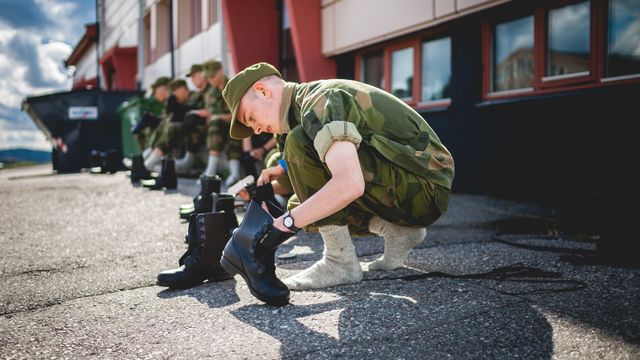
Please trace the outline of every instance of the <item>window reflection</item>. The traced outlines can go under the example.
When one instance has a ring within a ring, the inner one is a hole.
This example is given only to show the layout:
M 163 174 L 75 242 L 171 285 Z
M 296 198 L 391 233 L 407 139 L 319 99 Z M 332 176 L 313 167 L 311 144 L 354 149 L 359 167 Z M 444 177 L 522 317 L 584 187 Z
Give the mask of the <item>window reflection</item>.
M 546 72 L 547 76 L 554 76 L 589 71 L 590 43 L 590 1 L 580 3 L 566 6 L 556 9 L 550 10 L 548 14 L 548 34 L 547 67 Z
M 413 48 L 404 48 L 404 49 L 393 51 L 391 55 L 391 93 L 400 98 L 412 98 L 413 76 Z
M 362 75 L 361 77 L 365 83 L 384 89 L 384 67 L 383 52 L 381 51 L 370 53 L 363 56 L 362 71 Z
M 424 42 L 422 46 L 422 101 L 431 101 L 445 99 L 450 97 L 451 59 L 451 40 L 448 36 L 440 39 Z
M 495 25 L 494 37 L 493 78 L 493 91 L 501 91 L 525 88 L 532 86 L 534 74 L 533 64 L 534 30 L 534 24 L 533 15 L 523 18 Z
M 640 1 L 636 0 L 610 0 L 608 31 L 607 62 L 607 76 L 617 76 L 638 73 L 640 73 Z

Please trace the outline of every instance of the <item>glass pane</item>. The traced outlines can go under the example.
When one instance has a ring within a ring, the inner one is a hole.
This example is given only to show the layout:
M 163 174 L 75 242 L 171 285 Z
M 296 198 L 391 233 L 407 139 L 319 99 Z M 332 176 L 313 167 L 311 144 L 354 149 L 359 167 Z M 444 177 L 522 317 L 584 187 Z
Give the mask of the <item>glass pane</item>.
M 607 76 L 616 76 L 629 74 L 640 73 L 640 1 L 636 0 L 610 0 L 608 31 L 607 72 Z
M 451 40 L 448 36 L 440 39 L 424 42 L 422 46 L 422 101 L 430 101 L 450 98 L 451 61 Z
M 551 76 L 575 73 L 578 72 L 589 71 L 590 41 L 590 2 L 585 2 L 566 6 L 549 11 L 548 18 L 548 38 L 547 61 L 547 76 Z
M 493 76 L 493 91 L 502 91 L 532 87 L 534 75 L 534 61 L 533 57 L 534 37 L 534 19 L 532 15 L 527 17 L 502 23 L 496 25 L 494 33 Z
M 400 98 L 412 98 L 413 72 L 413 48 L 404 48 L 404 49 L 393 51 L 391 55 L 391 93 Z
M 384 88 L 384 69 L 383 52 L 377 52 L 375 53 L 368 54 L 363 57 L 362 78 L 364 82 L 382 89 Z

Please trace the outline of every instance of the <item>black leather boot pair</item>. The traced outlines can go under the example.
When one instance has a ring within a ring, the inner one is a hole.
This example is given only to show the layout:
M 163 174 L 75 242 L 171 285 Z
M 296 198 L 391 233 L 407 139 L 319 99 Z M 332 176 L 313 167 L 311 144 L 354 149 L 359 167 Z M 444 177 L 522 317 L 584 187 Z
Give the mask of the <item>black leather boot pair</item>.
M 175 168 L 175 161 L 173 158 L 165 157 L 162 160 L 161 170 L 158 178 L 147 180 L 142 181 L 143 186 L 152 190 L 161 190 L 166 188 L 168 190 L 172 190 L 177 188 L 177 176 Z
M 247 212 L 239 228 L 235 230 L 231 238 L 225 246 L 220 262 L 223 268 L 232 275 L 240 274 L 246 282 L 252 295 L 271 306 L 283 306 L 289 303 L 290 292 L 287 286 L 275 275 L 275 262 L 274 258 L 277 247 L 295 233 L 283 232 L 273 226 L 273 219 L 281 216 L 284 212 L 279 206 L 268 201 L 264 201 L 269 210 L 269 214 L 261 207 L 262 201 L 254 199 L 250 204 Z
M 144 164 L 144 157 L 140 154 L 132 156 L 132 161 L 130 177 L 132 184 L 138 183 L 142 180 L 148 180 L 152 178 L 151 174 L 146 168 Z
M 215 211 L 212 194 L 216 193 L 220 193 L 221 181 L 220 177 L 216 176 L 210 177 L 212 176 L 201 175 L 200 177 L 201 189 L 198 195 L 193 200 L 193 204 L 185 204 L 180 206 L 179 215 L 180 219 L 189 219 L 190 215 L 195 214 Z
M 95 174 L 102 174 L 109 173 L 113 174 L 117 172 L 118 168 L 118 155 L 115 149 L 111 149 L 106 151 L 91 150 L 89 161 L 90 161 L 90 173 Z
M 188 249 L 179 260 L 179 268 L 163 271 L 158 276 L 156 284 L 174 289 L 187 289 L 201 284 L 205 281 L 214 282 L 222 281 L 232 278 L 232 275 L 226 272 L 219 263 L 222 251 L 232 232 L 238 225 L 234 211 L 234 197 L 226 194 L 219 196 L 215 193 L 211 195 L 214 199 L 213 203 L 217 211 L 200 214 L 192 214 L 189 218 L 189 225 L 186 240 L 188 244 Z

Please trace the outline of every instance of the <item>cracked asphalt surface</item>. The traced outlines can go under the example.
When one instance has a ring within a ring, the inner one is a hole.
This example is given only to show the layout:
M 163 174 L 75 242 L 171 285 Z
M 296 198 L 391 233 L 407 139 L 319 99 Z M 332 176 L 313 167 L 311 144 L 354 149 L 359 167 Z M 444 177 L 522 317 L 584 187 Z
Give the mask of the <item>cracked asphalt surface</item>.
M 69 174 L 51 175 L 50 165 L 0 171 L 0 358 L 154 358 L 167 359 L 196 358 L 271 358 L 472 359 L 640 359 L 640 269 L 619 268 L 602 265 L 578 265 L 565 260 L 566 248 L 587 252 L 596 248 L 592 238 L 559 231 L 553 211 L 534 206 L 483 196 L 453 195 L 449 212 L 428 230 L 427 239 L 412 252 L 406 267 L 392 272 L 365 273 L 363 283 L 292 294 L 290 306 L 271 308 L 252 298 L 241 278 L 182 291 L 171 291 L 154 285 L 157 272 L 174 267 L 185 248 L 186 224 L 178 222 L 178 205 L 189 202 L 198 189 L 194 180 L 180 178 L 178 191 L 163 193 L 132 187 L 124 173 L 112 175 Z M 307 267 L 322 256 L 322 241 L 317 234 L 302 233 L 282 245 L 277 254 L 296 254 L 292 259 L 278 259 L 278 273 L 282 278 Z M 562 275 L 558 278 L 538 278 L 525 281 L 445 277 L 433 272 L 453 274 L 477 274 L 516 263 Z M 382 238 L 366 237 L 353 239 L 361 262 L 369 261 L 383 253 Z

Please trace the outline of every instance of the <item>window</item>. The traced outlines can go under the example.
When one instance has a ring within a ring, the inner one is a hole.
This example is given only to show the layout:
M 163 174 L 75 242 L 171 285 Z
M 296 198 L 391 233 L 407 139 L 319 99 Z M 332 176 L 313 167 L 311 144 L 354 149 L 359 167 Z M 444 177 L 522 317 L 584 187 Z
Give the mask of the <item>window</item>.
M 299 75 L 298 73 L 291 31 L 291 26 L 287 7 L 284 1 L 282 2 L 281 21 L 281 52 L 280 56 L 281 72 L 285 81 L 299 82 Z
M 152 60 L 151 41 L 151 17 L 149 13 L 144 16 L 144 45 L 143 43 L 144 49 L 144 64 L 150 64 Z
M 640 1 L 634 0 L 610 0 L 608 12 L 608 25 L 606 63 L 606 76 L 613 77 L 640 73 Z
M 407 48 L 400 49 L 391 52 L 391 93 L 396 96 L 403 99 L 411 99 L 413 96 L 413 60 L 414 50 L 411 46 Z
M 450 37 L 445 37 L 439 39 L 427 41 L 422 43 L 422 64 L 421 101 L 426 102 L 450 99 L 451 61 L 451 41 Z
M 574 76 L 588 75 L 590 70 L 590 1 L 574 4 L 550 10 L 548 14 L 547 66 L 544 80 L 548 80 L 549 77 L 569 75 Z
M 533 16 L 529 16 L 522 18 L 497 24 L 494 29 L 492 65 L 493 63 L 493 69 L 492 90 L 494 92 L 528 88 L 532 88 L 534 76 L 534 62 L 533 58 L 534 40 L 534 23 Z
M 201 22 L 202 18 L 201 11 L 201 0 L 183 0 L 178 2 L 178 14 L 177 18 L 178 24 L 178 44 L 182 44 L 198 33 L 202 30 Z
M 452 69 L 451 63 L 452 45 L 451 37 L 443 35 L 443 29 L 429 30 L 416 35 L 366 49 L 356 54 L 355 59 L 355 79 L 380 88 L 403 100 L 410 105 L 421 108 L 444 108 L 450 106 Z
M 155 60 L 160 57 L 169 52 L 170 45 L 169 18 L 169 14 L 168 1 L 164 0 L 157 3 L 156 6 L 156 28 L 155 51 L 154 56 L 152 60 Z
M 218 0 L 209 0 L 208 5 L 208 14 L 209 26 L 211 26 L 217 22 L 218 20 Z
M 384 69 L 384 54 L 382 50 L 374 52 L 363 55 L 362 60 L 361 74 L 360 77 L 362 81 L 369 84 L 383 89 L 385 88 Z
M 603 83 L 640 81 L 640 0 L 557 0 L 545 2 L 533 2 L 529 8 L 506 6 L 494 19 L 485 21 L 483 28 L 484 54 L 483 92 L 485 98 L 515 96 L 523 93 L 538 94 L 599 86 Z

